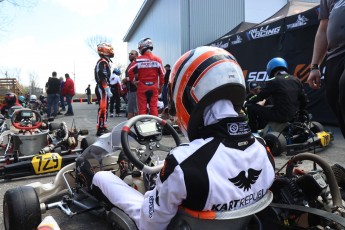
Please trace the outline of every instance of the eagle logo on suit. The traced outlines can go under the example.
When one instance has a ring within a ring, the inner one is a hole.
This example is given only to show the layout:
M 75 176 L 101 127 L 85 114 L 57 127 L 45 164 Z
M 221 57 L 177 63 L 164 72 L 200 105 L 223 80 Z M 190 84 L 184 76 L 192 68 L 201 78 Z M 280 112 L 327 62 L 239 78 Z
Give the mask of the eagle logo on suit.
M 229 179 L 233 184 L 240 188 L 243 188 L 244 192 L 245 191 L 250 189 L 252 184 L 255 184 L 262 170 L 257 170 L 250 168 L 248 170 L 248 177 L 246 177 L 246 173 L 245 171 L 241 171 L 236 177 Z

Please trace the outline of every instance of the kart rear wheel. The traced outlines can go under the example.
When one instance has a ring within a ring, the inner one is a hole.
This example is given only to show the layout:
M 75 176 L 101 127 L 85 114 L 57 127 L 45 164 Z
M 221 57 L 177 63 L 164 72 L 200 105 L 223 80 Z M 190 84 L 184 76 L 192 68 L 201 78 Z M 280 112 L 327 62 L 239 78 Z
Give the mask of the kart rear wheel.
M 313 122 L 312 120 L 310 129 L 313 133 L 317 133 L 325 130 L 324 129 L 324 128 L 322 124 L 318 122 L 314 121 Z
M 272 156 L 277 156 L 281 155 L 281 153 L 285 151 L 286 147 L 286 140 L 283 134 L 282 134 L 278 132 L 269 132 L 263 136 L 263 138 L 266 142 L 267 146 L 269 147 L 271 152 L 274 155 Z
M 3 203 L 3 216 L 5 228 L 7 230 L 31 230 L 37 228 L 41 221 L 41 213 L 39 200 L 36 192 L 33 187 L 27 186 L 23 186 L 15 188 L 7 190 L 4 196 Z

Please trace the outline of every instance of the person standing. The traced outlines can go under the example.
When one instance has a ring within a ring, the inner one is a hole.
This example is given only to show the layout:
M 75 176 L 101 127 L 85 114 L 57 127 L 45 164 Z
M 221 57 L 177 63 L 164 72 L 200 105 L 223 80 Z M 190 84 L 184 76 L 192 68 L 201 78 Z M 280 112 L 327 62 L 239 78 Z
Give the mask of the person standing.
M 65 104 L 65 98 L 62 94 L 63 89 L 65 81 L 64 82 L 63 77 L 60 77 L 60 103 L 61 111 L 66 111 Z M 60 111 L 58 114 L 59 115 L 61 115 Z
M 153 48 L 153 44 L 151 38 L 145 38 L 140 40 L 138 44 L 138 49 L 141 55 L 136 59 L 134 64 L 131 68 L 135 75 L 135 79 L 137 83 L 138 114 L 147 114 L 147 105 L 149 105 L 149 113 L 152 115 L 158 116 L 158 111 L 157 106 L 158 100 L 158 96 L 162 91 L 163 86 L 164 82 L 164 73 L 165 73 L 161 59 L 152 53 Z
M 119 117 L 120 115 L 120 93 L 122 90 L 121 81 L 119 75 L 120 77 L 121 73 L 120 69 L 116 68 L 113 71 L 112 75 L 110 77 L 109 83 L 111 92 L 113 96 L 110 99 L 110 117 L 114 117 L 114 104 L 115 102 L 115 107 L 116 117 Z
M 162 93 L 162 99 L 164 104 L 164 108 L 168 106 L 168 98 L 167 100 L 168 86 L 169 78 L 171 70 L 170 68 L 171 68 L 169 64 L 167 64 L 164 66 L 166 71 L 165 74 L 164 79 L 164 83 Z
M 88 104 L 92 104 L 91 99 L 91 94 L 90 83 L 87 88 L 86 87 L 85 92 L 87 96 L 87 100 Z
M 97 131 L 96 136 L 100 136 L 104 133 L 108 132 L 106 125 L 107 119 L 108 100 L 112 95 L 112 94 L 108 85 L 111 72 L 110 62 L 114 55 L 113 47 L 109 44 L 105 43 L 97 44 L 97 51 L 100 57 L 96 64 L 94 72 L 97 85 L 96 86 L 96 93 L 99 104 L 98 114 L 97 119 L 97 126 L 96 124 Z
M 319 16 L 320 22 L 315 38 L 314 47 L 309 77 L 307 81 L 309 85 L 312 89 L 319 89 L 321 85 L 321 74 L 319 66 L 326 56 L 325 68 L 326 96 L 328 103 L 336 116 L 343 136 L 345 139 L 345 29 L 345 0 L 320 0 L 320 12 Z
M 67 106 L 67 111 L 65 114 L 65 116 L 73 116 L 74 114 L 72 106 L 72 97 L 75 95 L 74 84 L 73 80 L 70 77 L 68 73 L 66 73 L 65 76 L 66 79 L 63 90 L 63 94 L 66 98 Z
M 133 83 L 134 81 L 134 72 L 129 70 L 133 65 L 135 60 L 138 56 L 138 52 L 134 50 L 132 50 L 129 54 L 129 59 L 130 63 L 127 68 L 125 73 L 126 75 L 125 79 L 128 92 L 127 98 L 128 100 L 127 107 L 128 119 L 132 118 L 133 117 L 138 114 L 137 94 L 137 88 L 135 84 Z
M 52 116 L 53 117 L 57 116 L 58 112 L 59 112 L 58 109 L 59 108 L 58 103 L 60 99 L 60 81 L 57 77 L 57 73 L 55 71 L 53 72 L 52 73 L 52 77 L 49 77 L 47 84 L 46 82 L 47 101 L 47 116 L 50 117 Z M 53 106 L 53 113 L 51 110 Z

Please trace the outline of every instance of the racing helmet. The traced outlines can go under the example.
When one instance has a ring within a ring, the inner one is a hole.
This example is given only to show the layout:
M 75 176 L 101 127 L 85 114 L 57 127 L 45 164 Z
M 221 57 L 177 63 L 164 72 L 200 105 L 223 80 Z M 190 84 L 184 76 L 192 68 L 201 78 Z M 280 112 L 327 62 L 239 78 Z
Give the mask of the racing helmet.
M 36 101 L 37 100 L 37 96 L 35 95 L 30 95 L 30 101 Z
M 21 96 L 18 96 L 18 100 L 20 103 L 24 103 L 25 101 L 25 97 L 23 95 L 19 95 Z
M 141 39 L 138 43 L 138 49 L 141 55 L 143 55 L 148 49 L 152 51 L 153 49 L 153 44 L 151 39 L 149 38 L 143 38 L 145 39 Z
M 113 48 L 110 44 L 106 43 L 101 43 L 97 45 L 97 51 L 100 56 L 104 56 L 109 58 L 113 58 L 114 56 L 114 52 Z
M 5 94 L 5 98 L 4 98 L 6 103 L 9 104 L 15 104 L 17 101 L 17 95 L 14 93 L 10 92 Z
M 236 112 L 240 112 L 245 100 L 246 90 L 246 85 L 242 70 L 234 56 L 225 50 L 220 48 L 207 46 L 201 46 L 184 54 L 177 60 L 172 69 L 170 74 L 168 95 L 169 103 L 169 112 L 171 116 L 176 116 L 179 127 L 185 136 L 191 141 L 198 138 L 199 129 L 204 126 L 203 119 L 203 111 L 205 107 L 221 99 L 227 99 L 231 101 Z
M 121 70 L 118 68 L 114 68 L 113 73 L 119 76 L 121 75 Z
M 273 77 L 276 71 L 281 70 L 288 71 L 288 65 L 286 61 L 283 58 L 278 57 L 271 59 L 268 63 L 266 69 L 267 75 L 271 78 Z

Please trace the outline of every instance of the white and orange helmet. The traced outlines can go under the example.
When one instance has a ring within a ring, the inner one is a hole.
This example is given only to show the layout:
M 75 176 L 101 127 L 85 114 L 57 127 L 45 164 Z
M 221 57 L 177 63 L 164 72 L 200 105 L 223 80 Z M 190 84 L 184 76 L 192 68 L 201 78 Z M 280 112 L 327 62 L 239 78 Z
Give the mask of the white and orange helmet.
M 207 46 L 202 46 L 192 50 L 188 51 L 177 60 L 171 71 L 169 82 L 169 111 L 171 115 L 176 116 L 179 127 L 186 137 L 191 141 L 198 138 L 198 130 L 203 127 L 203 111 L 205 107 L 221 99 L 227 99 L 231 101 L 236 111 L 240 112 L 245 99 L 246 90 L 245 81 L 242 70 L 234 56 L 225 50 L 220 48 Z
M 97 51 L 100 56 L 104 56 L 109 58 L 113 58 L 114 56 L 114 50 L 112 46 L 110 44 L 106 43 L 101 43 L 97 45 Z

